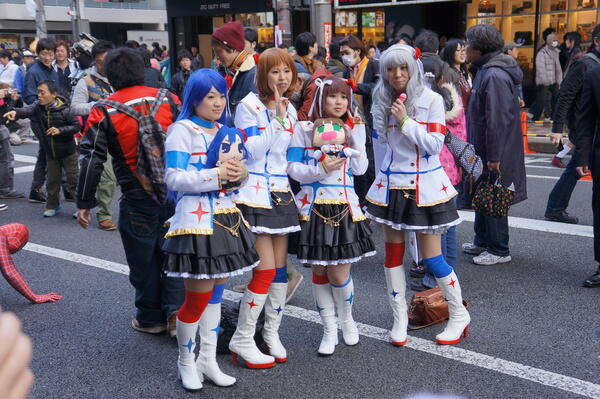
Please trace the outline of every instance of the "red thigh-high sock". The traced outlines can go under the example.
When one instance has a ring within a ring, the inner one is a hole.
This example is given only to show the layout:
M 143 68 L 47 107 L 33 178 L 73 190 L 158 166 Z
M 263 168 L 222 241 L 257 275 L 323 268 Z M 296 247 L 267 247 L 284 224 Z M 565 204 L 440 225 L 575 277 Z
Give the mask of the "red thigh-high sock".
M 270 286 L 274 278 L 276 273 L 275 268 L 270 269 L 262 270 L 253 269 L 251 282 L 248 285 L 248 290 L 256 294 L 267 294 Z
M 199 293 L 186 290 L 184 303 L 183 303 L 178 312 L 178 319 L 183 322 L 188 323 L 193 323 L 199 320 L 203 312 L 207 306 L 212 294 L 212 290 L 207 292 Z
M 390 268 L 398 267 L 403 265 L 403 262 L 405 250 L 405 242 L 399 243 L 391 243 L 385 242 L 385 267 Z
M 312 275 L 312 281 L 314 284 L 321 285 L 328 284 L 329 282 L 327 274 L 321 275 L 317 274 L 313 272 Z

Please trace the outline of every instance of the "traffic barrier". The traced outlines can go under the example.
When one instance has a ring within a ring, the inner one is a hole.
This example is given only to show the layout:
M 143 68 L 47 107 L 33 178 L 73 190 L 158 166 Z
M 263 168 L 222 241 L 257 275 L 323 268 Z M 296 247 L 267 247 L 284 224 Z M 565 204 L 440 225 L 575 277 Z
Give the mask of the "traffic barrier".
M 525 112 L 521 112 L 521 127 L 523 139 L 523 146 L 524 154 L 534 154 L 537 152 L 530 150 L 528 143 L 528 132 L 527 121 L 527 117 Z
M 592 181 L 592 177 L 591 173 L 588 172 L 587 174 L 580 178 L 580 180 L 591 181 Z

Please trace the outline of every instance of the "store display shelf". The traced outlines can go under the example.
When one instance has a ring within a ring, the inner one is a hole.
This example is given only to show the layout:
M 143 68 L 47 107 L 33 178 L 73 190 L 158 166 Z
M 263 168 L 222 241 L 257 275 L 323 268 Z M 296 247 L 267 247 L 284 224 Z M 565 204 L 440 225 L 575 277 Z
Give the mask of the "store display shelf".
M 468 16 L 467 19 L 475 19 L 496 18 L 517 17 L 535 17 L 536 14 L 533 12 L 531 13 L 507 14 L 485 14 L 473 16 Z
M 596 8 L 589 8 L 585 9 L 580 9 L 561 10 L 545 11 L 540 11 L 539 15 L 558 14 L 572 13 L 579 12 L 596 12 L 599 10 Z

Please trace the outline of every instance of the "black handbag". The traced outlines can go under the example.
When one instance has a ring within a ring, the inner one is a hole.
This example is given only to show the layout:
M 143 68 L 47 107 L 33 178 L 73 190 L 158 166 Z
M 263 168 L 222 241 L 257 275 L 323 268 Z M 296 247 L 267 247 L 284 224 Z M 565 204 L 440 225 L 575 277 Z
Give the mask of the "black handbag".
M 473 196 L 472 205 L 474 210 L 487 216 L 499 218 L 506 217 L 515 196 L 515 192 L 502 184 L 502 179 L 500 173 L 498 173 L 498 178 L 494 180 L 492 175 L 495 173 L 490 173 L 488 177 L 487 181 L 481 181 L 478 185 Z
M 445 144 L 460 166 L 469 176 L 476 180 L 481 176 L 483 169 L 483 164 L 481 158 L 476 154 L 474 146 L 471 144 L 466 142 L 447 130 L 445 137 Z

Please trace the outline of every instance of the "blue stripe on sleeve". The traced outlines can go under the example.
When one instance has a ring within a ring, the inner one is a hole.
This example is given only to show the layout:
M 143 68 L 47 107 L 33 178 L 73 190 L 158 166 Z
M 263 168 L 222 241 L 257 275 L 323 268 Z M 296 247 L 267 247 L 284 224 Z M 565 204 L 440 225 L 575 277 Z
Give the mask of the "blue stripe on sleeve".
M 251 137 L 260 135 L 259 129 L 258 126 L 250 126 L 244 129 L 243 129 L 247 137 Z
M 304 160 L 304 147 L 289 147 L 287 153 L 287 158 L 288 162 L 297 162 L 302 163 Z
M 186 170 L 191 156 L 191 154 L 186 152 L 176 151 L 168 151 L 165 155 L 166 168 L 175 168 L 179 169 Z

